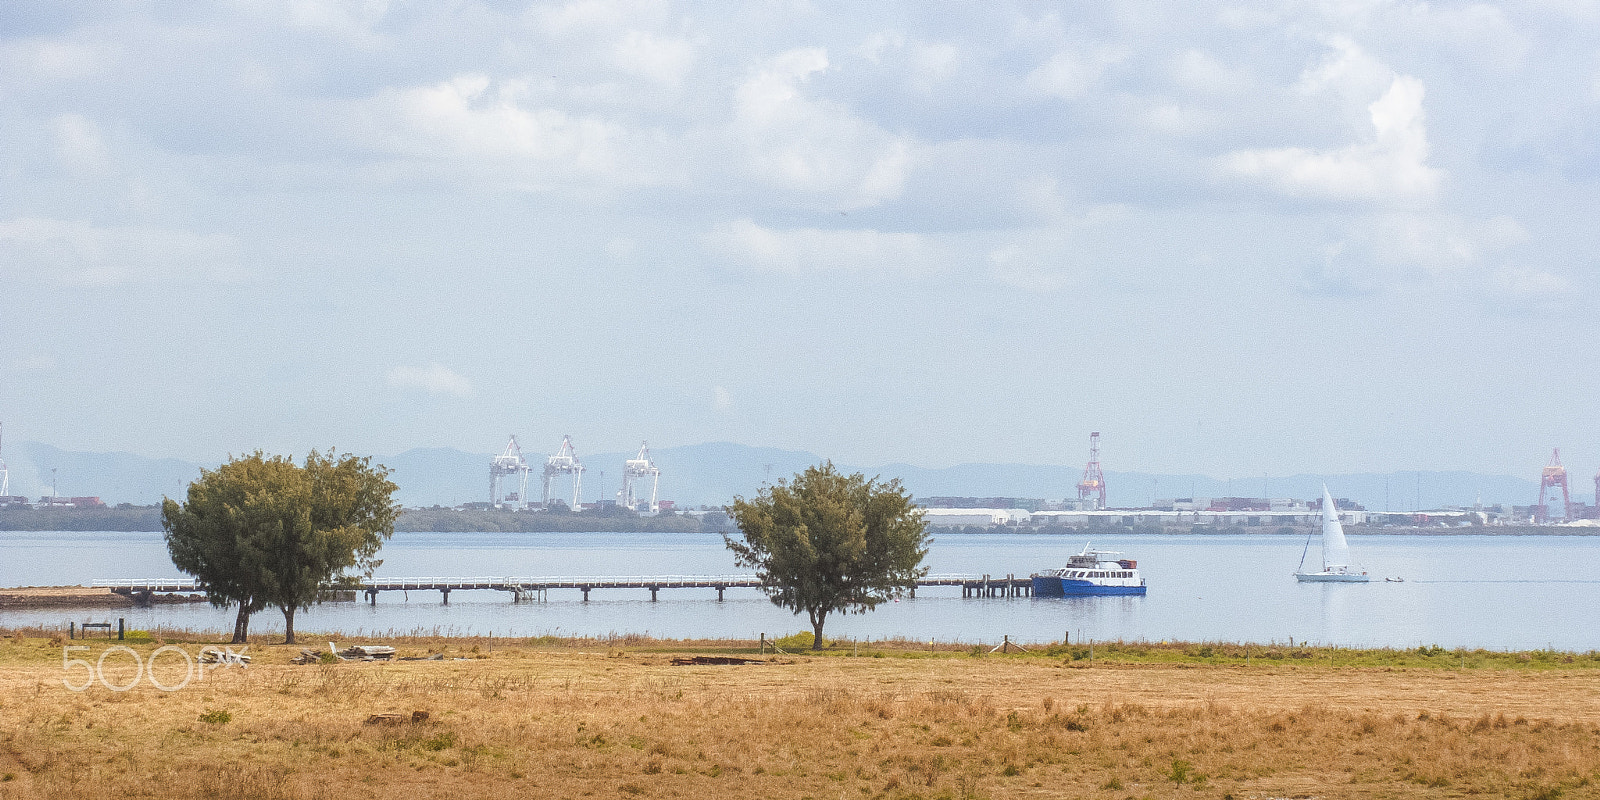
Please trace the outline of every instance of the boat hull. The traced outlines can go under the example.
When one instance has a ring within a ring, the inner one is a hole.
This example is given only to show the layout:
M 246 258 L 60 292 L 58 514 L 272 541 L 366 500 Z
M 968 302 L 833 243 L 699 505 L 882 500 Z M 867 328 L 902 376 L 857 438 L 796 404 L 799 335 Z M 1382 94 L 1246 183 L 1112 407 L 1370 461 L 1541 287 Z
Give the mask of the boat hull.
M 1112 596 L 1146 595 L 1146 587 L 1142 585 L 1136 586 L 1110 586 L 1093 584 L 1088 582 L 1049 576 L 1032 576 L 1033 592 L 1034 597 Z
M 1369 576 L 1362 574 L 1338 573 L 1296 573 L 1297 580 L 1301 582 L 1362 583 L 1369 582 Z

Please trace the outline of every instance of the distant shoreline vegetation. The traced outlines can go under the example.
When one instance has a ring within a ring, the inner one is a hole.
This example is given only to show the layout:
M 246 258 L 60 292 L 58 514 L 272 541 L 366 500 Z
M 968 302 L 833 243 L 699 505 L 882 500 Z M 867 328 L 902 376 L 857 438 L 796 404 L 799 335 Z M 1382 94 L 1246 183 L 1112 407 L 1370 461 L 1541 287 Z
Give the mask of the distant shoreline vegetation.
M 430 508 L 404 510 L 394 527 L 397 532 L 484 533 L 501 532 L 719 532 L 731 528 L 727 517 L 720 512 L 708 512 L 699 516 L 665 513 L 658 516 L 639 517 L 631 514 L 545 513 Z M 160 508 L 156 506 L 121 506 L 117 507 L 74 509 L 0 509 L 0 531 L 133 532 L 162 532 Z
M 405 510 L 395 525 L 396 532 L 471 533 L 563 532 L 582 533 L 716 533 L 731 530 L 731 522 L 719 511 L 699 515 L 671 514 L 644 517 L 615 513 L 544 513 L 470 509 L 430 508 Z M 158 532 L 162 530 L 158 506 L 125 506 L 83 509 L 0 509 L 0 531 L 127 532 Z M 1040 535 L 1304 535 L 1312 531 L 1308 527 L 1268 526 L 1191 526 L 1162 528 L 1154 526 L 932 526 L 933 535 L 1031 534 Z M 1346 526 L 1350 535 L 1503 536 L 1551 535 L 1570 536 L 1600 535 L 1600 528 L 1545 526 L 1401 527 Z

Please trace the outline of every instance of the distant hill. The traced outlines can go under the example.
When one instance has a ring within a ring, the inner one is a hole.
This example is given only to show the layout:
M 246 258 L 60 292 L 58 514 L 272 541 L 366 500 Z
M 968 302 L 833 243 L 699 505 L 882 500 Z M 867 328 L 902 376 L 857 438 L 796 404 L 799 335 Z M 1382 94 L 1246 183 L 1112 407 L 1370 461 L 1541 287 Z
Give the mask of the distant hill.
M 151 504 L 165 495 L 178 498 L 203 465 L 172 459 L 153 459 L 126 453 L 73 452 L 25 441 L 4 451 L 11 468 L 12 493 L 36 498 L 50 492 L 50 468 L 56 468 L 61 495 L 97 495 L 108 503 Z M 1158 498 L 1233 496 L 1315 498 L 1325 482 L 1335 496 L 1352 498 L 1372 510 L 1410 510 L 1418 506 L 1419 472 L 1295 476 L 1225 480 L 1202 475 L 1178 475 L 1107 471 L 1108 501 L 1112 506 L 1142 506 Z M 675 500 L 683 507 L 724 504 L 737 495 L 752 496 L 766 480 L 778 481 L 823 460 L 815 453 L 716 442 L 652 450 L 652 456 L 662 471 L 661 498 Z M 899 477 L 915 496 L 990 496 L 1056 499 L 1073 496 L 1082 466 L 1010 464 L 964 464 L 935 469 L 897 463 L 871 468 L 840 463 L 840 468 L 886 478 Z M 487 499 L 489 455 L 446 448 L 419 448 L 375 459 L 393 470 L 400 502 L 408 506 L 454 505 Z M 1464 472 L 1425 471 L 1420 473 L 1421 506 L 1470 505 L 1480 496 L 1485 504 L 1529 505 L 1536 499 L 1538 486 L 1532 479 Z M 622 466 L 634 453 L 579 453 L 585 465 L 584 500 L 593 501 L 602 492 L 613 497 L 620 486 Z M 529 483 L 529 497 L 539 499 L 543 454 L 529 453 L 534 470 Z M 552 490 L 554 496 L 568 496 L 569 484 L 561 479 Z M 1584 491 L 1573 499 L 1593 500 Z
M 35 499 L 51 494 L 52 468 L 60 496 L 97 496 L 109 504 L 130 503 L 145 505 L 159 502 L 163 496 L 182 498 L 189 483 L 199 477 L 201 465 L 176 459 L 155 459 L 122 452 L 104 453 L 68 451 L 37 442 L 21 442 L 14 445 L 8 442 L 3 455 L 9 469 L 10 493 Z

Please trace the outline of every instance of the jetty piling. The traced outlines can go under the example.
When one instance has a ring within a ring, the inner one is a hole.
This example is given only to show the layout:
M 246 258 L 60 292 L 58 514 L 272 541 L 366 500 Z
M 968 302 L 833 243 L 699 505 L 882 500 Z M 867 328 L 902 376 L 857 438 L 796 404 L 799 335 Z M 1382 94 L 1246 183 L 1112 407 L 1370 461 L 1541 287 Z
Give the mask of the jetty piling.
M 410 590 L 440 592 L 443 605 L 450 605 L 450 592 L 460 590 L 490 590 L 507 592 L 514 603 L 546 600 L 551 589 L 573 589 L 581 592 L 583 602 L 589 602 L 591 591 L 598 589 L 648 589 L 651 602 L 659 602 L 662 589 L 714 589 L 718 601 L 725 601 L 727 589 L 763 587 L 756 575 L 659 575 L 651 576 L 564 577 L 467 577 L 369 578 L 352 585 L 328 588 L 364 595 L 369 605 L 376 606 L 379 594 L 386 591 L 401 591 L 408 601 Z M 1009 573 L 1003 576 L 930 575 L 917 580 L 906 594 L 914 600 L 920 587 L 960 587 L 963 598 L 1019 598 L 1032 596 L 1032 579 Z M 90 585 L 130 597 L 153 596 L 159 594 L 204 592 L 204 586 L 191 579 L 134 579 L 130 580 L 96 580 Z

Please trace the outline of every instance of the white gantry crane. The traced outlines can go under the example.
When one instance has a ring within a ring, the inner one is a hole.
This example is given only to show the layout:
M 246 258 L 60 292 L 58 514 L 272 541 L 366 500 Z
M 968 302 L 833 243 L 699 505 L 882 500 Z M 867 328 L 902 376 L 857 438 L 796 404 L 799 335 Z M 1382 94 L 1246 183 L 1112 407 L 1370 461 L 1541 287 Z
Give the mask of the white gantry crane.
M 632 511 L 639 511 L 639 499 L 636 495 L 636 482 L 648 479 L 650 483 L 648 510 L 652 514 L 659 512 L 658 491 L 660 469 L 656 467 L 650 457 L 647 440 L 642 445 L 636 458 L 625 461 L 621 493 L 622 497 L 622 505 Z
M 547 510 L 550 499 L 551 480 L 558 475 L 567 474 L 572 476 L 572 489 L 573 497 L 570 509 L 575 512 L 580 510 L 581 488 L 581 477 L 584 469 L 575 451 L 569 435 L 564 435 L 561 446 L 557 453 L 548 457 L 543 472 L 543 487 L 542 504 Z
M 492 460 L 490 468 L 490 503 L 493 508 L 508 504 L 514 508 L 527 505 L 527 485 L 531 468 L 522 453 L 516 438 L 513 434 L 504 452 Z M 512 481 L 508 487 L 507 477 Z
M 2 457 L 0 460 L 0 498 L 9 497 L 9 471 Z M 3 455 L 3 423 L 0 423 L 0 455 Z

